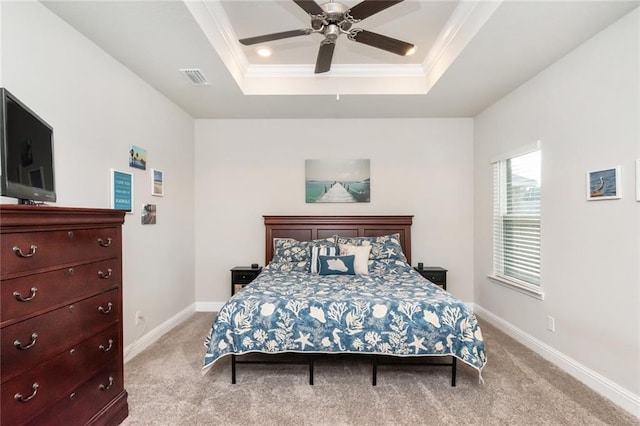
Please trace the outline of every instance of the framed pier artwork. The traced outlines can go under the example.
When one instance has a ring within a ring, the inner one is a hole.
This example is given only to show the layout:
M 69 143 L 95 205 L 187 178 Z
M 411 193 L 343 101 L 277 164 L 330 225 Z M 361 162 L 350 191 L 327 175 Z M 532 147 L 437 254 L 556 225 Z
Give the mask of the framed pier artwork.
M 370 202 L 370 159 L 348 159 L 346 160 L 305 160 L 305 193 L 306 203 L 347 203 Z

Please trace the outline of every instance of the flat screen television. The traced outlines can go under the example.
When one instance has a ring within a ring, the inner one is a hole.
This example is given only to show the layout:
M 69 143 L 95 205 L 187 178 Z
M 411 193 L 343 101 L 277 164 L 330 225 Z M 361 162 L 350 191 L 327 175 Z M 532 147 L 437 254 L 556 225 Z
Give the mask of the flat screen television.
M 56 202 L 53 153 L 53 128 L 5 88 L 0 88 L 0 195 L 15 198 L 22 204 L 33 204 L 37 202 Z

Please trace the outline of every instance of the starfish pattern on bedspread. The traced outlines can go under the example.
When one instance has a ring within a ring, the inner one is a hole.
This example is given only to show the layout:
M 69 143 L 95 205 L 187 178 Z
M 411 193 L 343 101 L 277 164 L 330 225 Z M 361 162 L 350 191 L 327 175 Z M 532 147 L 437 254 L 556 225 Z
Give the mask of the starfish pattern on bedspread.
M 254 281 L 230 299 L 219 312 L 205 341 L 206 351 L 203 368 L 207 368 L 224 356 L 232 354 L 297 352 L 306 353 L 365 353 L 406 357 L 419 356 L 453 356 L 476 369 L 479 373 L 487 362 L 481 330 L 474 314 L 462 301 L 426 280 L 405 263 L 397 262 L 380 270 L 384 272 L 365 275 L 340 275 L 324 276 L 296 271 L 283 271 L 266 267 Z

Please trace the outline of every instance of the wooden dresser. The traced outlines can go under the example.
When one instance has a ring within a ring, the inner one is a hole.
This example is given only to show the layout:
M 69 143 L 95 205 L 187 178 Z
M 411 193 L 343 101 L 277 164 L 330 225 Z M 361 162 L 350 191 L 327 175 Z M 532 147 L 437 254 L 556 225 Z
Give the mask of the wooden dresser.
M 1 397 L 0 418 L 2 425 L 45 424 L 86 424 L 117 425 L 128 416 L 127 396 L 123 382 L 122 281 L 121 264 L 121 226 L 124 221 L 124 212 L 111 210 L 9 205 L 0 205 L 0 353 Z

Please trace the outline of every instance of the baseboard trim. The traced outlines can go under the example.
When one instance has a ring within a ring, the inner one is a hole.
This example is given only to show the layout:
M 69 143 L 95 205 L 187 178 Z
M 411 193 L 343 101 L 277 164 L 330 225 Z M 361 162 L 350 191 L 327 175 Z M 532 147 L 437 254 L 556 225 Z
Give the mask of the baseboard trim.
M 196 302 L 195 304 L 195 308 L 197 312 L 219 312 L 220 310 L 223 306 L 225 302 Z
M 170 318 L 166 321 L 143 335 L 132 344 L 124 348 L 124 363 L 128 362 L 156 341 L 163 335 L 190 317 L 195 311 L 195 305 L 191 305 L 182 311 Z
M 585 366 L 575 360 L 525 332 L 502 318 L 474 303 L 474 310 L 480 317 L 537 353 L 592 389 L 607 398 L 633 415 L 640 418 L 640 397 Z

